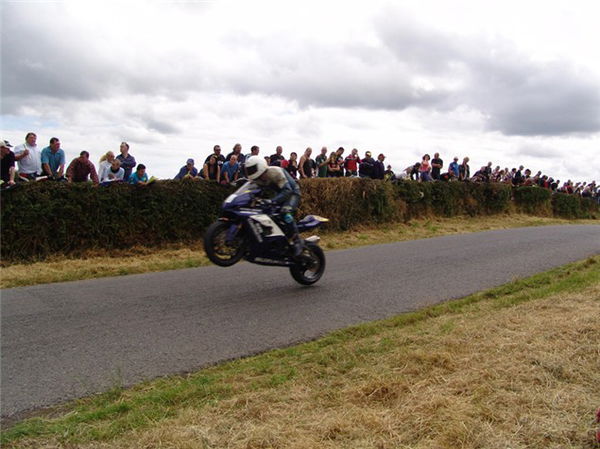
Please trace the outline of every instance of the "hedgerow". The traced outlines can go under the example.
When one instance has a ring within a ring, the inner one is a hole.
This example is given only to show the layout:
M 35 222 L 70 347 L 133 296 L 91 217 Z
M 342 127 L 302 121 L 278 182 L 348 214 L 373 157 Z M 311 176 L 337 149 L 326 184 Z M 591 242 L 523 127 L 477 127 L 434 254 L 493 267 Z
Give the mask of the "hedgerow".
M 222 201 L 235 189 L 210 182 L 185 180 L 181 181 L 159 181 L 145 187 L 117 184 L 106 187 L 96 187 L 90 184 L 74 184 L 43 182 L 22 185 L 1 195 L 1 254 L 3 261 L 19 261 L 45 258 L 57 254 L 77 255 L 96 249 L 108 250 L 129 248 L 137 245 L 154 246 L 170 242 L 196 241 L 218 216 Z M 548 215 L 553 214 L 569 218 L 597 218 L 599 206 L 591 200 L 563 194 L 552 195 L 549 191 L 535 187 L 520 187 L 513 190 L 504 184 L 446 183 L 419 183 L 410 181 L 388 182 L 354 178 L 301 180 L 302 200 L 297 215 L 318 214 L 330 218 L 329 230 L 347 230 L 360 225 L 373 225 L 389 222 L 407 221 L 413 218 L 429 216 L 485 215 L 502 213 L 510 209 L 512 193 L 517 208 L 528 213 Z

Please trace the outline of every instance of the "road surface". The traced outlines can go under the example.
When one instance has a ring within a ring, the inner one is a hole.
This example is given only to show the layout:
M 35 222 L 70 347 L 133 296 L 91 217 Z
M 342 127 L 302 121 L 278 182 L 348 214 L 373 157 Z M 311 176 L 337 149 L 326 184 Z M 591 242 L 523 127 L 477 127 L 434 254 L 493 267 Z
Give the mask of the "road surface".
M 358 323 L 380 319 L 442 301 L 460 297 L 596 254 L 600 254 L 600 226 L 569 225 L 482 232 L 327 252 L 327 269 L 321 281 L 313 287 L 302 287 L 294 282 L 287 269 L 266 267 L 242 263 L 230 268 L 209 267 L 9 289 L 1 291 L 1 414 L 5 418 L 33 409 L 163 375 L 191 371 L 214 363 L 316 338 L 330 331 Z

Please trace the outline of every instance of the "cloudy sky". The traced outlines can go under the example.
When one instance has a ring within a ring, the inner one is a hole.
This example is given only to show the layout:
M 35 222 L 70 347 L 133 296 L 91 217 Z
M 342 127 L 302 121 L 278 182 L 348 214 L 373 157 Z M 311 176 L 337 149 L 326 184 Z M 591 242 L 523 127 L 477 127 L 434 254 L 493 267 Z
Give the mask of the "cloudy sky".
M 46 147 L 49 137 L 58 136 L 69 160 L 85 148 L 95 161 L 109 149 L 117 152 L 120 141 L 128 141 L 138 162 L 146 163 L 149 173 L 162 178 L 173 177 L 189 156 L 201 163 L 217 142 L 227 151 L 238 141 L 246 153 L 253 144 L 261 146 L 261 154 L 272 154 L 276 145 L 283 145 L 286 157 L 292 150 L 301 153 L 306 147 L 351 148 L 385 154 L 395 170 L 400 170 L 427 153 L 440 152 L 446 164 L 455 156 L 470 156 L 473 170 L 490 161 L 503 167 L 523 165 L 562 179 L 589 180 L 600 178 L 600 59 L 598 55 L 600 4 L 596 1 L 469 1 L 465 0 L 371 1 L 238 1 L 54 2 L 1 0 L 2 135 L 14 145 L 22 142 L 27 131 L 38 133 L 38 143 Z

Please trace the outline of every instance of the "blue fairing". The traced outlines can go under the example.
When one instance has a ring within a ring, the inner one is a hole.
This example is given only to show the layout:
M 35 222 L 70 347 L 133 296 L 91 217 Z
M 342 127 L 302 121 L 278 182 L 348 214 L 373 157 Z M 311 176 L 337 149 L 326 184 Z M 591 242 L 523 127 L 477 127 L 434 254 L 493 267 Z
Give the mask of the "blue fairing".
M 323 221 L 312 215 L 308 215 L 298 222 L 297 225 L 299 232 L 303 232 L 307 230 L 315 228 L 321 225 L 322 222 Z

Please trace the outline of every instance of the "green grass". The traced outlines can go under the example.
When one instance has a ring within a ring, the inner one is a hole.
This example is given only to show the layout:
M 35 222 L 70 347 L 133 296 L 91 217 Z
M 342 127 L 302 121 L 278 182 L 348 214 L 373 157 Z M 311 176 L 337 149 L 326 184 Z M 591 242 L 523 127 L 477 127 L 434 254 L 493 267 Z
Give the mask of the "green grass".
M 351 327 L 334 332 L 318 340 L 211 367 L 186 376 L 173 376 L 143 383 L 126 390 L 116 386 L 106 393 L 75 401 L 46 412 L 40 416 L 24 420 L 1 432 L 0 443 L 3 447 L 17 448 L 22 440 L 37 439 L 41 441 L 52 438 L 64 444 L 80 444 L 92 441 L 110 441 L 133 429 L 146 429 L 161 421 L 176 416 L 183 408 L 199 409 L 233 397 L 244 391 L 265 391 L 291 383 L 307 375 L 304 371 L 306 366 L 311 366 L 311 376 L 324 377 L 349 373 L 360 364 L 363 358 L 372 353 L 384 353 L 397 343 L 384 336 L 389 329 L 413 326 L 415 334 L 428 331 L 422 327 L 430 318 L 455 315 L 474 310 L 485 304 L 497 309 L 511 307 L 521 303 L 565 292 L 576 292 L 600 283 L 600 255 L 580 262 L 574 263 L 469 296 L 384 320 Z M 454 331 L 455 322 L 451 319 L 442 325 L 442 334 Z M 365 341 L 365 337 L 378 336 L 383 338 Z M 348 342 L 356 342 L 356 345 L 343 345 Z

